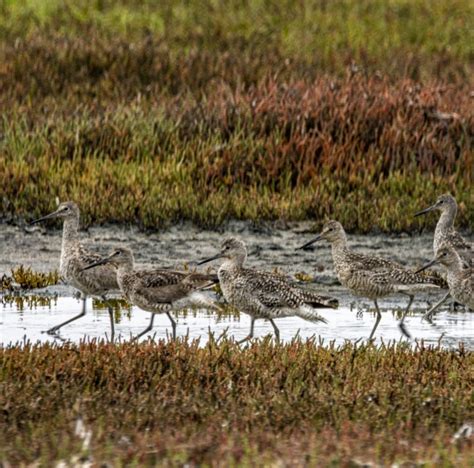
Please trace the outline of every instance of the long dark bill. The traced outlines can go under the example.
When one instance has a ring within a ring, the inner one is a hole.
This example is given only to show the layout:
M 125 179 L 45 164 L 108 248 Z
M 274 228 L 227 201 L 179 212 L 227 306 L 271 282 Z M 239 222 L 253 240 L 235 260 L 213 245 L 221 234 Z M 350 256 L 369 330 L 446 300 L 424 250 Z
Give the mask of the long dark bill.
M 321 238 L 321 234 L 320 234 L 308 242 L 303 245 L 296 248 L 295 250 L 303 250 L 310 246 L 314 243 L 320 240 Z
M 59 210 L 57 210 L 49 214 L 34 220 L 29 223 L 31 225 L 41 222 L 45 220 L 51 219 L 56 217 L 59 212 Z
M 429 207 L 420 211 L 416 212 L 414 215 L 414 217 L 417 217 L 421 215 L 425 214 L 434 210 L 435 209 L 435 205 L 433 205 Z
M 102 265 L 107 264 L 110 260 L 110 258 L 108 257 L 104 259 L 93 263 L 85 267 L 80 270 L 82 272 L 93 268 Z
M 220 258 L 222 258 L 222 254 L 220 253 L 206 259 L 200 261 L 196 263 L 197 266 L 205 264 Z
M 425 270 L 438 263 L 439 263 L 437 259 L 434 259 L 428 263 L 416 271 L 415 270 L 415 274 L 417 274 Z

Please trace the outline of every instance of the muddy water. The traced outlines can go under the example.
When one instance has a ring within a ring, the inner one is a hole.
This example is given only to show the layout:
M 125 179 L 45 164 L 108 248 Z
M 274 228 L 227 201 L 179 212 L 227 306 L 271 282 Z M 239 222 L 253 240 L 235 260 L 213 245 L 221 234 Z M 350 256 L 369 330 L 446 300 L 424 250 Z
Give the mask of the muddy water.
M 370 301 L 354 297 L 339 286 L 333 273 L 329 246 L 323 242 L 312 251 L 295 251 L 294 248 L 312 237 L 309 223 L 294 224 L 284 229 L 272 228 L 254 228 L 245 223 L 232 223 L 224 232 L 204 231 L 188 225 L 180 225 L 158 234 L 144 234 L 132 228 L 95 228 L 82 232 L 84 244 L 103 254 L 116 245 L 128 245 L 134 250 L 137 263 L 144 267 L 159 266 L 181 267 L 187 261 L 198 260 L 214 253 L 222 239 L 230 234 L 246 240 L 250 251 L 257 251 L 248 260 L 249 265 L 268 270 L 277 268 L 290 274 L 303 273 L 314 279 L 307 286 L 339 298 L 341 306 L 337 311 L 321 311 L 329 324 L 313 324 L 297 318 L 285 318 L 277 321 L 283 340 L 289 340 L 297 334 L 304 338 L 316 336 L 327 342 L 334 340 L 338 343 L 368 337 L 374 321 Z M 64 284 L 33 293 L 53 297 L 49 305 L 20 310 L 8 300 L 0 307 L 0 344 L 14 343 L 26 339 L 33 341 L 55 340 L 41 331 L 69 318 L 80 311 L 81 302 L 72 297 L 74 291 Z M 59 230 L 27 229 L 12 226 L 0 225 L 0 275 L 22 264 L 39 271 L 48 271 L 58 268 L 62 234 Z M 440 298 L 442 293 L 418 295 L 413 307 L 413 313 L 406 320 L 407 326 L 414 339 L 434 344 L 440 341 L 443 346 L 457 346 L 461 341 L 474 350 L 474 313 L 452 310 L 447 304 L 436 317 L 436 328 L 420 320 L 430 303 Z M 354 249 L 388 257 L 408 265 L 420 265 L 431 257 L 431 234 L 416 236 L 350 236 L 350 242 Z M 178 335 L 201 339 L 203 343 L 208 339 L 209 329 L 218 335 L 225 331 L 239 340 L 247 334 L 250 322 L 246 315 L 218 320 L 212 312 L 200 308 L 187 316 L 178 315 Z M 108 315 L 104 310 L 94 310 L 89 299 L 87 316 L 64 328 L 61 337 L 75 342 L 84 337 L 104 337 L 109 328 Z M 380 302 L 383 316 L 377 331 L 377 339 L 387 341 L 404 339 L 400 332 L 396 315 L 406 305 L 406 298 L 394 296 Z M 149 314 L 133 307 L 130 315 L 123 313 L 116 326 L 117 332 L 124 340 L 144 329 L 148 323 Z M 151 335 L 156 339 L 165 338 L 170 329 L 167 317 L 158 315 Z M 256 322 L 256 336 L 261 337 L 273 332 L 271 325 L 261 320 Z

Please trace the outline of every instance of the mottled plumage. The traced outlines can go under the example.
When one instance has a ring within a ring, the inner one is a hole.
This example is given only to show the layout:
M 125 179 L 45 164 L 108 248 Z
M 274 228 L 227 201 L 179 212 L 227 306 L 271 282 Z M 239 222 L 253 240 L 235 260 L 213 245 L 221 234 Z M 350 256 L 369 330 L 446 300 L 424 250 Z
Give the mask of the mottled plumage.
M 424 270 L 429 267 L 438 263 L 442 264 L 447 269 L 447 280 L 451 296 L 458 302 L 465 305 L 474 311 L 474 268 L 463 265 L 460 255 L 453 247 L 450 243 L 445 243 L 440 246 L 434 259 L 418 271 Z
M 474 249 L 473 245 L 465 240 L 454 228 L 454 223 L 457 213 L 457 203 L 454 197 L 449 194 L 444 194 L 439 197 L 433 205 L 415 214 L 417 216 L 436 210 L 440 211 L 441 214 L 436 226 L 433 241 L 433 247 L 434 255 L 436 256 L 441 246 L 447 244 L 451 245 L 458 253 L 462 261 L 468 266 L 474 267 Z
M 213 257 L 200 262 L 200 264 L 219 258 L 225 259 L 218 271 L 219 282 L 225 299 L 239 310 L 251 316 L 251 327 L 250 334 L 243 341 L 253 338 L 254 320 L 259 319 L 268 319 L 272 324 L 278 339 L 279 331 L 272 319 L 291 316 L 297 316 L 313 322 L 326 322 L 312 307 L 327 308 L 335 308 L 338 304 L 337 300 L 329 297 L 319 295 L 310 291 L 300 289 L 281 276 L 271 273 L 258 271 L 243 267 L 247 257 L 246 247 L 243 242 L 234 238 L 229 238 L 222 243 L 221 252 Z
M 91 271 L 82 271 L 86 266 L 102 259 L 99 255 L 84 248 L 80 243 L 79 232 L 80 212 L 78 206 L 73 202 L 69 201 L 60 204 L 55 212 L 33 221 L 35 223 L 48 219 L 55 218 L 63 218 L 63 231 L 60 264 L 60 274 L 65 282 L 79 290 L 83 297 L 83 308 L 81 313 L 73 318 L 54 327 L 46 332 L 54 334 L 63 326 L 85 315 L 86 311 L 86 302 L 87 296 L 98 296 L 105 300 L 105 294 L 111 291 L 119 289 L 114 269 L 108 264 Z M 108 307 L 111 324 L 111 341 L 114 337 L 114 320 L 112 307 Z
M 302 248 L 310 245 L 320 239 L 325 239 L 331 243 L 334 269 L 342 285 L 346 287 L 356 294 L 374 300 L 377 312 L 377 319 L 369 339 L 372 339 L 381 317 L 377 302 L 377 299 L 396 293 L 406 294 L 411 298 L 400 323 L 403 332 L 408 335 L 403 323 L 405 317 L 413 300 L 413 293 L 422 290 L 442 287 L 446 287 L 445 281 L 436 273 L 428 274 L 416 273 L 393 261 L 375 256 L 361 254 L 353 251 L 348 246 L 346 234 L 341 224 L 336 221 L 330 221 L 325 224 L 321 233 L 314 239 L 305 244 Z
M 152 329 L 155 314 L 166 313 L 171 321 L 173 329 L 173 339 L 176 335 L 176 323 L 170 314 L 173 309 L 181 308 L 191 304 L 203 304 L 207 306 L 212 306 L 211 302 L 203 295 L 197 291 L 215 284 L 218 280 L 216 274 L 189 273 L 162 269 L 150 270 L 135 270 L 133 252 L 128 248 L 117 248 L 110 256 L 88 266 L 84 272 L 87 272 L 105 265 L 116 269 L 116 275 L 119 287 L 126 298 L 134 305 L 152 314 L 149 326 L 134 339 L 137 339 Z

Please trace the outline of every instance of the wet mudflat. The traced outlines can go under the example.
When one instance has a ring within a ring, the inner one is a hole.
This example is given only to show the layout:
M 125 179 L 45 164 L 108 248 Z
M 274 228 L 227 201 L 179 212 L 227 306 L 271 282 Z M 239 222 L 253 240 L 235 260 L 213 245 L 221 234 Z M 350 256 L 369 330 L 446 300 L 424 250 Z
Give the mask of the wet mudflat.
M 82 232 L 84 243 L 104 254 L 116 245 L 128 245 L 134 250 L 137 263 L 146 268 L 153 266 L 183 268 L 186 263 L 198 260 L 215 252 L 223 238 L 231 235 L 240 237 L 246 241 L 253 254 L 249 256 L 248 265 L 258 268 L 272 270 L 276 268 L 293 276 L 304 275 L 308 287 L 336 297 L 340 300 L 339 310 L 324 310 L 320 313 L 328 320 L 328 324 L 313 324 L 297 318 L 285 318 L 277 321 L 283 341 L 291 340 L 296 334 L 303 338 L 316 337 L 327 342 L 342 343 L 346 340 L 355 341 L 369 336 L 374 320 L 370 301 L 352 296 L 338 285 L 333 271 L 329 245 L 322 243 L 310 251 L 294 251 L 296 247 L 311 238 L 311 223 L 297 223 L 283 229 L 274 227 L 255 227 L 245 223 L 234 222 L 223 232 L 204 231 L 189 225 L 176 226 L 160 233 L 145 234 L 133 228 L 109 227 L 94 228 Z M 36 341 L 56 340 L 42 331 L 79 313 L 82 303 L 74 297 L 74 290 L 66 285 L 52 287 L 27 293 L 49 298 L 46 304 L 19 307 L 4 294 L 0 311 L 0 343 L 4 345 L 25 340 Z M 58 268 L 61 243 L 61 230 L 32 229 L 3 225 L 0 229 L 1 256 L 0 261 L 0 275 L 20 265 L 31 266 L 34 270 L 47 272 Z M 444 306 L 436 317 L 436 327 L 421 321 L 421 317 L 428 307 L 442 296 L 441 292 L 418 295 L 406 323 L 413 339 L 453 348 L 462 342 L 470 349 L 474 349 L 474 314 Z M 431 233 L 418 236 L 349 236 L 353 248 L 394 259 L 404 264 L 418 266 L 432 257 Z M 178 313 L 178 335 L 199 338 L 204 344 L 208 339 L 210 330 L 217 336 L 225 332 L 239 340 L 248 333 L 250 320 L 245 314 L 216 317 L 214 312 L 203 309 L 197 309 L 186 313 Z M 61 330 L 61 339 L 75 341 L 85 338 L 104 338 L 108 328 L 108 315 L 106 311 L 93 308 L 92 299 L 88 299 L 88 315 Z M 405 340 L 398 327 L 399 316 L 406 304 L 406 297 L 393 296 L 380 302 L 383 316 L 376 334 L 379 341 Z M 135 308 L 117 313 L 117 334 L 125 341 L 147 327 L 150 314 Z M 164 339 L 170 331 L 168 317 L 159 314 L 155 320 L 154 330 L 145 338 Z M 256 324 L 256 336 L 261 337 L 273 332 L 271 325 L 260 319 Z

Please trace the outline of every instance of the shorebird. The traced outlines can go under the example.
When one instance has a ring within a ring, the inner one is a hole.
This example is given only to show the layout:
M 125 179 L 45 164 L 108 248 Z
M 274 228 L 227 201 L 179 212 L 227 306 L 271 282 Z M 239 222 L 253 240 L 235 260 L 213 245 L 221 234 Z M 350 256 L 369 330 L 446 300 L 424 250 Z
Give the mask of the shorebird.
M 322 231 L 318 236 L 298 248 L 303 249 L 323 238 L 332 244 L 332 255 L 335 271 L 341 284 L 351 290 L 354 294 L 372 299 L 375 306 L 377 317 L 369 338 L 372 339 L 381 319 L 381 313 L 376 299 L 396 293 L 407 295 L 410 299 L 399 323 L 401 331 L 408 337 L 410 336 L 404 324 L 404 320 L 408 313 L 414 298 L 414 292 L 433 288 L 437 289 L 444 284 L 443 280 L 435 275 L 428 275 L 418 274 L 393 261 L 376 256 L 360 254 L 351 250 L 348 246 L 346 234 L 343 227 L 339 222 L 332 220 L 324 224 Z
M 416 272 L 418 273 L 438 263 L 442 264 L 447 269 L 447 280 L 451 296 L 458 302 L 465 305 L 474 311 L 474 267 L 465 267 L 459 254 L 453 246 L 449 243 L 445 243 L 440 246 L 434 259 Z
M 82 268 L 101 259 L 99 255 L 84 248 L 81 244 L 79 234 L 80 211 L 76 203 L 69 201 L 60 204 L 56 211 L 33 221 L 31 225 L 48 219 L 59 218 L 63 219 L 63 231 L 60 264 L 60 274 L 64 281 L 81 292 L 83 304 L 81 313 L 49 329 L 46 333 L 55 335 L 64 326 L 86 315 L 86 301 L 88 296 L 94 296 L 99 297 L 105 301 L 107 305 L 110 319 L 111 333 L 110 340 L 114 340 L 115 332 L 113 307 L 107 302 L 106 293 L 119 290 L 114 269 L 110 266 L 103 266 L 97 270 L 85 272 Z
M 132 304 L 147 312 L 151 312 L 151 318 L 148 327 L 134 338 L 135 340 L 152 330 L 155 314 L 165 313 L 171 322 L 174 340 L 176 337 L 176 323 L 170 313 L 174 309 L 183 308 L 192 304 L 200 304 L 208 307 L 213 306 L 212 302 L 199 291 L 210 287 L 218 282 L 216 274 L 192 273 L 162 269 L 150 270 L 135 270 L 133 252 L 127 248 L 117 248 L 107 257 L 85 267 L 83 271 L 89 271 L 104 265 L 115 267 L 117 280 L 121 291 Z
M 435 257 L 441 246 L 447 243 L 453 247 L 458 253 L 464 265 L 468 267 L 474 267 L 474 246 L 465 240 L 454 228 L 454 223 L 457 212 L 457 203 L 454 197 L 449 194 L 444 194 L 439 196 L 434 204 L 427 208 L 415 213 L 415 217 L 434 211 L 440 211 L 441 215 L 436 226 L 433 241 L 433 250 Z M 434 313 L 450 296 L 449 290 L 444 297 L 430 309 L 423 317 L 431 321 L 431 317 Z
M 280 332 L 273 319 L 291 316 L 297 316 L 312 322 L 327 322 L 324 318 L 319 315 L 314 308 L 337 308 L 338 303 L 336 299 L 319 295 L 291 284 L 286 278 L 272 273 L 254 270 L 244 267 L 247 256 L 247 250 L 244 242 L 235 238 L 228 238 L 222 242 L 220 253 L 197 263 L 199 265 L 221 258 L 225 259 L 218 270 L 218 276 L 223 295 L 228 302 L 242 312 L 251 316 L 251 323 L 249 335 L 238 343 L 242 343 L 254 337 L 254 324 L 256 319 L 265 319 L 269 320 L 274 330 L 277 340 L 279 340 Z

